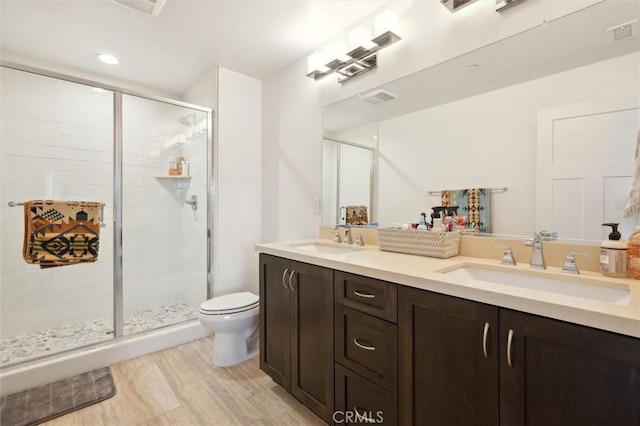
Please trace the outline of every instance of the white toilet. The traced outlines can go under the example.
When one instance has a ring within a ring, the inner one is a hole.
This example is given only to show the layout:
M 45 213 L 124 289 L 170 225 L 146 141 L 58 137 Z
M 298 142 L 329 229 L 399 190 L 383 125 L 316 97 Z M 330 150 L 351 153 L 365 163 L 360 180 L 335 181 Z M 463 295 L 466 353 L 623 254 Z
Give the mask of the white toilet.
M 258 330 L 259 296 L 249 292 L 241 292 L 215 297 L 202 303 L 198 315 L 199 320 L 207 327 L 215 331 L 214 338 L 212 361 L 215 366 L 228 367 L 245 361 L 258 354 Z

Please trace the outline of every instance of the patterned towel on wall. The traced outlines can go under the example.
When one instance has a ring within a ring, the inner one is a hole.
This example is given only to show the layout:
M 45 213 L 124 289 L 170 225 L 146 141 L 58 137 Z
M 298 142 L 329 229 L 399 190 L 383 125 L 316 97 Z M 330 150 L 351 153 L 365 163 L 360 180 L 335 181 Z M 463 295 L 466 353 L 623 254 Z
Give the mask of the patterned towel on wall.
M 39 265 L 43 268 L 96 261 L 98 257 L 99 243 L 101 203 L 97 202 L 35 200 L 25 202 L 24 211 L 25 232 L 23 250 L 23 258 L 27 263 Z
M 469 188 L 471 189 L 453 190 L 445 190 L 441 192 L 441 202 L 443 206 L 459 206 L 458 214 L 467 217 L 468 221 L 467 227 L 482 233 L 487 233 L 491 232 L 491 188 Z
M 346 214 L 345 216 L 346 220 L 346 224 L 353 225 L 364 225 L 368 223 L 368 210 L 367 206 L 346 206 Z

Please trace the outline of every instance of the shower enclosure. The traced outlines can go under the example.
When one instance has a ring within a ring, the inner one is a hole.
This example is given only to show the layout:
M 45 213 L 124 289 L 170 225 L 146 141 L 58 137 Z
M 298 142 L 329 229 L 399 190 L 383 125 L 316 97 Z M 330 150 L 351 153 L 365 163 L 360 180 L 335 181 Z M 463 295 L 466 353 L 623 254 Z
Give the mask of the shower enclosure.
M 91 82 L 4 63 L 0 70 L 1 125 L 0 144 L 0 199 L 0 368 L 144 332 L 194 319 L 199 305 L 210 293 L 210 243 L 212 220 L 211 193 L 212 167 L 211 110 L 171 100 L 144 96 Z M 29 200 L 99 201 L 105 204 L 97 262 L 43 269 L 23 261 L 24 212 L 21 204 Z

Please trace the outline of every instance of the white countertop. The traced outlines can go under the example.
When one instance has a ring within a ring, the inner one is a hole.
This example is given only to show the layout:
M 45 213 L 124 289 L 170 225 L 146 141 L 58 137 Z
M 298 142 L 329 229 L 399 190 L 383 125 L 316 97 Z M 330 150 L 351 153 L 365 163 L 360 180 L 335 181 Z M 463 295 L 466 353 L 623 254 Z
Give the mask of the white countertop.
M 301 249 L 296 247 L 313 244 L 338 247 L 345 246 L 325 240 L 307 240 L 303 241 L 256 244 L 256 251 L 281 257 L 387 281 L 410 287 L 427 290 L 574 323 L 640 338 L 640 282 L 636 280 L 611 278 L 592 272 L 583 272 L 578 276 L 561 273 L 558 267 L 540 271 L 529 270 L 529 264 L 519 264 L 515 266 L 500 265 L 500 260 L 486 259 L 458 256 L 447 259 L 439 259 L 380 251 L 377 246 L 354 247 L 348 254 L 329 254 Z M 458 278 L 441 273 L 463 264 L 469 264 L 497 271 L 517 272 L 525 275 L 552 278 L 565 281 L 617 288 L 626 288 L 630 290 L 629 298 L 622 303 L 611 303 L 502 284 Z

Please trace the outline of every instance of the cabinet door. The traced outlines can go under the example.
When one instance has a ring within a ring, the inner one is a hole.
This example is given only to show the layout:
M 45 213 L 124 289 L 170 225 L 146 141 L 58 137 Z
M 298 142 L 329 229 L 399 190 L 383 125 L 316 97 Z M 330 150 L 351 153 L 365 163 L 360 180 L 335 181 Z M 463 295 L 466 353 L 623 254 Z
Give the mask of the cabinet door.
M 337 363 L 335 363 L 335 407 L 336 413 L 333 417 L 334 424 L 378 424 L 392 426 L 397 425 L 397 405 L 396 396 Z
M 333 270 L 298 262 L 291 261 L 291 267 L 294 272 L 293 278 L 292 309 L 291 393 L 313 411 L 327 422 L 331 422 L 334 402 L 333 343 Z
M 428 425 L 449 426 L 472 425 L 498 425 L 498 308 L 489 305 L 404 287 L 400 287 L 398 316 L 399 338 L 398 360 L 399 364 L 398 395 L 399 425 Z
M 517 426 L 612 425 L 640 426 L 640 340 L 586 327 L 513 311 L 500 309 L 500 395 L 500 424 Z M 510 330 L 512 335 L 510 348 L 508 344 Z
M 289 260 L 268 255 L 260 254 L 260 368 L 285 389 L 290 390 L 291 318 L 291 290 L 286 286 L 291 269 Z

